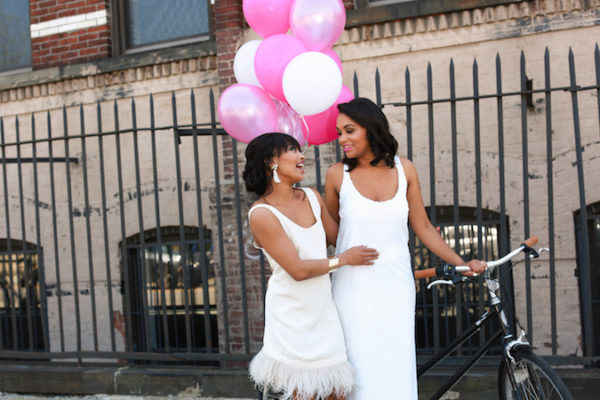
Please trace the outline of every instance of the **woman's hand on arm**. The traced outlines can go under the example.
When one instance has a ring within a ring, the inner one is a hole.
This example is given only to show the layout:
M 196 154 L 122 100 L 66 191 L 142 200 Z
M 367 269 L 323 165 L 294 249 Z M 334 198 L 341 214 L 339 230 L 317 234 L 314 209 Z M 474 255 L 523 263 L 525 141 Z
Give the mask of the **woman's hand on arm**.
M 300 259 L 297 251 L 294 245 L 285 232 L 278 219 L 270 210 L 261 207 L 254 210 L 250 217 L 250 227 L 253 235 L 258 245 L 265 249 L 276 262 L 294 279 L 299 281 L 326 274 L 330 271 L 329 264 L 329 259 L 325 258 L 321 259 L 305 260 Z M 358 246 L 350 249 L 339 255 L 339 265 L 371 265 L 378 256 L 377 250 L 362 246 Z
M 466 272 L 465 275 L 470 275 L 483 272 L 488 264 L 479 260 L 471 260 L 468 264 L 451 248 L 447 244 L 443 239 L 435 227 L 431 223 L 425 209 L 422 198 L 417 172 L 413 163 L 406 159 L 402 159 L 402 163 L 407 180 L 407 199 L 409 207 L 409 221 L 413 230 L 426 247 L 446 262 L 453 265 L 467 265 L 471 268 L 472 272 Z

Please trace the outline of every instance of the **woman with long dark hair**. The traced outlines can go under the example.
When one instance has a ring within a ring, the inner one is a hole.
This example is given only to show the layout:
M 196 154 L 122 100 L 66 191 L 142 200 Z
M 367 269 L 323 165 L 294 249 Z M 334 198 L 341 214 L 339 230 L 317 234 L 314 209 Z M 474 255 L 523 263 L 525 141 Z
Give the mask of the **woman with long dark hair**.
M 304 157 L 296 140 L 290 136 L 280 133 L 269 133 L 260 136 L 250 142 L 246 150 L 246 164 L 243 175 L 247 190 L 260 196 L 249 211 L 249 222 L 256 246 L 262 250 L 273 271 L 269 280 L 265 303 L 265 329 L 262 349 L 250 363 L 250 375 L 261 389 L 280 392 L 285 399 L 311 400 L 326 399 L 344 399 L 353 386 L 353 374 L 347 359 L 343 335 L 338 315 L 332 299 L 329 273 L 342 265 L 355 266 L 365 269 L 377 258 L 377 251 L 363 246 L 351 247 L 332 258 L 327 258 L 327 243 L 334 244 L 337 233 L 337 223 L 331 218 L 319 193 L 313 189 L 293 187 L 304 177 Z
M 370 99 L 358 98 L 338 106 L 339 114 L 337 122 L 338 140 L 344 151 L 344 160 L 328 169 L 325 187 L 325 195 L 327 206 L 332 216 L 339 224 L 337 251 L 343 251 L 358 243 L 375 248 L 380 254 L 373 266 L 367 269 L 340 268 L 333 275 L 333 295 L 343 327 L 349 359 L 355 371 L 355 388 L 348 399 L 417 399 L 416 363 L 414 334 L 415 286 L 408 245 L 408 223 L 422 242 L 440 258 L 453 265 L 466 265 L 461 257 L 447 245 L 429 220 L 425 211 L 416 170 L 410 160 L 396 156 L 398 144 L 390 132 L 388 120 L 380 109 Z M 474 272 L 482 272 L 486 263 L 473 259 L 468 264 Z

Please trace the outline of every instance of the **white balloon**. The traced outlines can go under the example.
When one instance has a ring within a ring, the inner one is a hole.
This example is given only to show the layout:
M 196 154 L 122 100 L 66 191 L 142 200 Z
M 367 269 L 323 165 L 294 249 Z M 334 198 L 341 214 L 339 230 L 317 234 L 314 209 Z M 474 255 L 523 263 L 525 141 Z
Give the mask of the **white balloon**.
M 254 67 L 254 61 L 256 50 L 263 40 L 252 40 L 247 42 L 239 48 L 234 58 L 234 65 L 233 65 L 235 77 L 238 83 L 246 83 L 262 87 L 257 78 Z
M 310 51 L 301 54 L 292 59 L 284 71 L 282 83 L 284 95 L 290 106 L 300 115 L 310 115 L 317 114 L 326 110 L 333 105 L 339 96 L 342 88 L 342 76 L 339 68 L 333 59 L 320 52 Z

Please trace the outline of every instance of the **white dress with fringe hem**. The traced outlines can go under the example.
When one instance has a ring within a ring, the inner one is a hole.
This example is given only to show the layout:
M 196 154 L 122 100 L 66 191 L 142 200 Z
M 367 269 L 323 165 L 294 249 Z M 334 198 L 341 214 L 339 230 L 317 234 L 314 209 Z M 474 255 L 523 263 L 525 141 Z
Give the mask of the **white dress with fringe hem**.
M 294 280 L 265 250 L 261 248 L 273 271 L 269 279 L 265 302 L 265 322 L 263 347 L 250 363 L 249 374 L 259 388 L 283 393 L 285 399 L 294 397 L 299 400 L 322 399 L 332 394 L 347 395 L 353 387 L 353 373 L 347 358 L 343 333 L 335 305 L 331 293 L 331 282 L 328 274 L 300 281 Z M 301 259 L 322 259 L 327 257 L 326 238 L 321 219 L 321 208 L 317 198 L 312 189 L 302 188 L 308 199 L 316 221 L 312 226 L 306 228 L 296 224 L 275 208 L 265 204 L 256 205 L 250 209 L 249 216 L 258 207 L 268 208 L 278 219 L 285 232 L 293 243 Z

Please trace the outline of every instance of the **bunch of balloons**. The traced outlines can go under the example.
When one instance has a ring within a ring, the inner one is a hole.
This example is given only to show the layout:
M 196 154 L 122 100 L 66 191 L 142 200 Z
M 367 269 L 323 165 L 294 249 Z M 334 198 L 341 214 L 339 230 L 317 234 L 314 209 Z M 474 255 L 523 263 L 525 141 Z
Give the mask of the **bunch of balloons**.
M 343 31 L 346 19 L 345 9 L 342 0 L 243 0 L 243 13 L 250 27 L 263 39 L 249 41 L 240 47 L 234 58 L 234 74 L 238 83 L 230 86 L 221 95 L 218 107 L 219 119 L 226 132 L 236 139 L 246 143 L 263 133 L 276 131 L 283 132 L 295 137 L 300 143 L 321 144 L 335 140 L 337 136 L 335 125 L 338 113 L 336 105 L 353 99 L 352 92 L 342 84 L 342 68 L 340 59 L 331 48 Z

